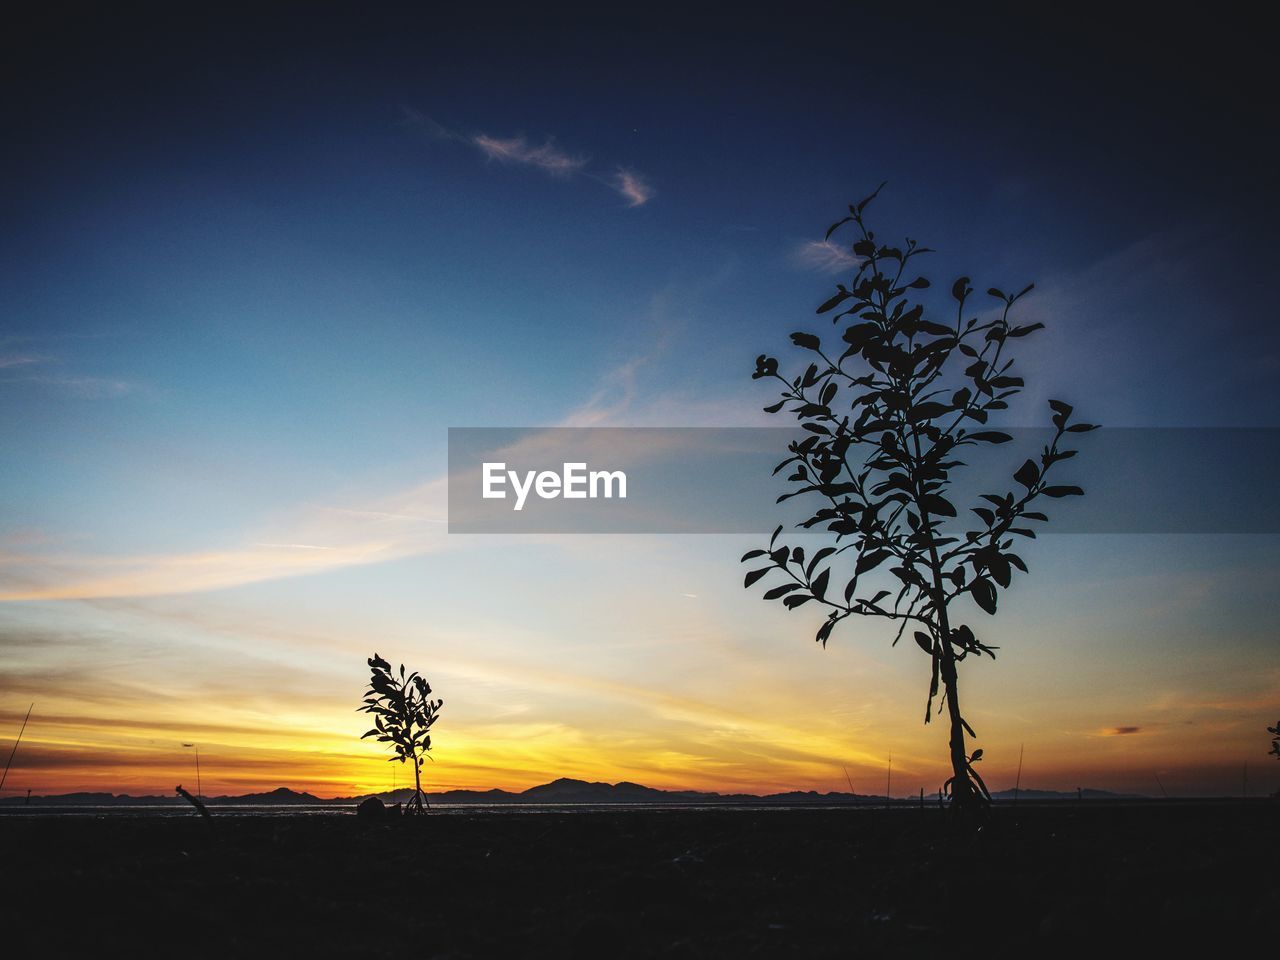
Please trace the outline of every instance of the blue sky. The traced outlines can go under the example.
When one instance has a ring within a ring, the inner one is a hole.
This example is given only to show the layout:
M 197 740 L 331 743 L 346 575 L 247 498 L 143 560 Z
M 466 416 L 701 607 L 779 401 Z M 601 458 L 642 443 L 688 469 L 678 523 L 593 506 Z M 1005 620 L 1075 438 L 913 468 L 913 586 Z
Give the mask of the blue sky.
M 452 664 L 456 686 L 479 691 L 457 721 L 465 747 L 438 765 L 461 786 L 536 780 L 539 771 L 700 785 L 819 785 L 841 749 L 873 755 L 900 734 L 927 785 L 939 730 L 917 731 L 919 663 L 872 640 L 818 656 L 804 627 L 741 594 L 734 538 L 617 538 L 606 543 L 441 540 L 439 488 L 448 426 L 761 424 L 764 397 L 749 377 L 756 353 L 784 351 L 789 331 L 821 328 L 812 312 L 838 278 L 838 252 L 817 243 L 847 202 L 890 180 L 874 214 L 884 235 L 910 235 L 933 247 L 936 288 L 965 272 L 981 285 L 1038 283 L 1026 315 L 1050 325 L 1020 356 L 1030 387 L 1019 423 L 1037 422 L 1044 396 L 1063 396 L 1105 425 L 1276 426 L 1279 345 L 1267 283 L 1275 250 L 1269 128 L 1240 95 L 1261 68 L 1229 26 L 1171 25 L 1159 41 L 1124 24 L 1104 34 L 1018 15 L 902 19 L 885 12 L 821 5 L 793 10 L 786 21 L 637 11 L 629 17 L 368 13 L 313 17 L 300 8 L 190 30 L 167 13 L 124 23 L 108 12 L 33 25 L 13 61 L 0 235 L 0 594 L 0 632 L 14 652 L 0 714 L 18 715 L 29 700 L 58 702 L 64 727 L 33 728 L 36 778 L 67 785 L 87 754 L 109 758 L 96 782 L 111 785 L 170 761 L 160 746 L 113 740 L 111 718 L 136 711 L 169 678 L 187 693 L 165 711 L 179 739 L 192 714 L 218 702 L 224 754 L 266 751 L 257 783 L 291 777 L 334 789 L 361 781 L 371 757 L 351 751 L 314 770 L 259 729 L 263 688 L 255 657 L 326 679 L 289 694 L 297 726 L 345 738 L 342 682 L 384 635 L 389 657 Z M 1186 791 L 1211 789 L 1254 752 L 1280 684 L 1269 650 L 1277 556 L 1274 538 L 1097 538 L 1047 541 L 1000 629 L 1026 638 L 1029 658 L 988 668 L 994 722 L 1008 746 L 1034 726 L 1019 685 L 1046 693 L 1055 652 L 1069 645 L 1080 674 L 1055 716 L 1056 784 L 1140 787 L 1127 754 L 1098 753 L 1099 729 L 1199 725 Z M 818 746 L 802 761 L 726 759 L 716 717 L 756 682 L 770 682 Z M 55 665 L 74 661 L 82 682 L 145 663 L 144 637 L 170 651 L 104 703 L 41 684 Z M 660 689 L 680 673 L 679 706 L 638 696 L 623 718 L 599 685 Z M 556 675 L 536 690 L 479 668 L 525 657 Z M 1175 780 L 1179 741 L 1156 733 L 1133 752 Z M 547 741 L 503 765 L 523 731 L 542 729 Z M 1116 685 L 1093 713 L 1083 694 L 1099 675 Z M 1133 596 L 1184 598 L 1140 617 Z M 500 729 L 478 719 L 523 704 Z M 1170 644 L 1178 656 L 1166 672 L 1150 665 Z M 632 611 L 627 628 L 600 640 L 622 611 Z

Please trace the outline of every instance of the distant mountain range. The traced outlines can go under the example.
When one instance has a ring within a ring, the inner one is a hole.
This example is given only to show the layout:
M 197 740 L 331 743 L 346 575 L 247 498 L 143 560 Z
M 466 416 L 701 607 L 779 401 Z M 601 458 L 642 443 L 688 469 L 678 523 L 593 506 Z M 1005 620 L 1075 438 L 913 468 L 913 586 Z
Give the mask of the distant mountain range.
M 1025 800 L 1066 800 L 1083 799 L 1087 800 L 1150 799 L 1142 795 L 1132 794 L 1122 794 L 1094 788 L 1083 788 L 1079 791 L 1058 791 L 1027 789 L 1021 789 L 1016 792 L 1016 799 Z M 992 792 L 992 798 L 998 800 L 1015 800 L 1015 791 L 1011 789 Z
M 562 778 L 517 793 L 503 790 L 451 790 L 427 795 L 432 803 L 491 805 L 649 804 L 704 804 L 853 805 L 882 804 L 891 798 L 842 792 L 795 791 L 765 795 L 661 790 L 626 781 L 615 784 Z M 413 795 L 410 789 L 327 799 L 281 787 L 269 792 L 202 798 L 207 805 L 275 805 L 282 806 L 355 804 L 374 795 L 388 803 L 405 802 Z M 80 792 L 29 798 L 32 805 L 97 806 L 186 804 L 185 800 L 175 795 L 132 796 L 97 792 Z M 1017 794 L 1020 800 L 1075 800 L 1078 793 L 1023 789 Z M 1085 799 L 1128 799 L 1134 796 L 1087 788 L 1080 795 Z M 0 797 L 0 806 L 26 805 L 26 796 Z M 992 794 L 998 800 L 1013 799 L 1014 791 L 1008 790 Z M 892 802 L 910 802 L 919 798 L 892 798 Z M 926 796 L 926 803 L 937 803 L 936 796 Z

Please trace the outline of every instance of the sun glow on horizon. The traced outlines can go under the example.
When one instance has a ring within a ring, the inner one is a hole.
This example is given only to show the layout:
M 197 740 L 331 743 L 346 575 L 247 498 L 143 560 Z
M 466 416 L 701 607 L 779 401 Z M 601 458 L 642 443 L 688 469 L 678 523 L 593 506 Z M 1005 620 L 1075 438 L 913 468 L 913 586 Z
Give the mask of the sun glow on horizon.
M 514 548 L 503 565 L 484 560 L 491 582 L 509 582 L 510 602 L 523 611 L 520 628 L 501 627 L 480 613 L 457 608 L 417 635 L 404 627 L 469 581 L 473 555 L 463 552 L 451 581 L 436 554 L 370 569 L 360 589 L 338 599 L 312 576 L 186 596 L 0 607 L 11 617 L 2 724 L 16 732 L 27 701 L 37 703 L 6 786 L 6 796 L 82 791 L 164 795 L 194 779 L 194 758 L 183 742 L 198 742 L 205 795 L 263 792 L 283 786 L 326 798 L 384 791 L 407 783 L 408 773 L 372 740 L 359 740 L 369 721 L 357 712 L 367 656 L 375 651 L 424 672 L 445 703 L 423 779 L 430 789 L 522 790 L 560 777 L 729 793 L 847 790 L 846 770 L 858 793 L 883 794 L 888 754 L 892 753 L 894 795 L 933 794 L 946 777 L 944 724 L 922 724 L 923 679 L 913 647 L 892 648 L 872 624 L 840 633 L 826 651 L 811 644 L 795 617 L 739 604 L 736 569 L 718 562 L 738 545 L 719 537 L 699 542 L 699 552 L 647 538 L 625 538 L 632 555 L 627 578 L 611 575 L 574 541 Z M 985 755 L 982 771 L 992 789 L 1012 787 L 1020 748 L 1027 755 L 1022 786 L 1070 790 L 1080 785 L 1140 793 L 1231 793 L 1237 788 L 1252 719 L 1274 703 L 1278 678 L 1259 671 L 1249 692 L 1217 693 L 1239 683 L 1207 666 L 1194 696 L 1175 687 L 1134 709 L 1125 690 L 1108 686 L 1101 668 L 1085 669 L 1071 682 L 1094 689 L 1092 698 L 1063 702 L 1050 634 L 1030 640 L 1013 608 L 1002 660 L 969 671 L 971 712 Z M 591 602 L 551 597 L 507 579 L 534 559 L 568 572 Z M 396 582 L 433 583 L 434 587 L 404 610 L 376 604 Z M 673 555 L 686 556 L 689 579 L 678 590 L 669 565 Z M 1270 772 L 1259 755 L 1252 781 L 1262 791 Z M 80 666 L 90 648 L 113 651 L 95 666 Z M 679 598 L 661 609 L 650 602 L 655 595 Z M 1047 612 L 1027 597 L 1037 623 Z

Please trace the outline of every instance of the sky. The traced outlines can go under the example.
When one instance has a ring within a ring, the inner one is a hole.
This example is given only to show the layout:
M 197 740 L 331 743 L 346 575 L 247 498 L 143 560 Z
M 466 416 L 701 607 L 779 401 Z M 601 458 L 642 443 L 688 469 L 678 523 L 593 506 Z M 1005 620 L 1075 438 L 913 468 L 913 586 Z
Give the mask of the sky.
M 743 591 L 738 560 L 752 536 L 469 536 L 447 533 L 446 436 L 450 427 L 767 425 L 765 388 L 750 379 L 757 353 L 780 355 L 851 266 L 848 252 L 822 235 L 848 204 L 888 181 L 873 210 L 878 231 L 927 243 L 937 288 L 964 273 L 983 286 L 1037 284 L 1026 315 L 1048 325 L 1018 356 L 1029 388 L 1011 423 L 1037 423 L 1045 397 L 1060 396 L 1105 426 L 1280 427 L 1280 340 L 1269 283 L 1275 259 L 1274 121 L 1253 104 L 1265 80 L 1261 32 L 1244 22 L 1099 22 L 1075 9 L 1040 20 L 1011 8 L 980 15 L 796 4 L 781 13 L 458 9 L 311 12 L 301 5 L 192 22 L 172 13 L 49 12 L 6 36 L 0 246 L 0 748 L 36 704 L 3 792 L 165 792 L 193 778 L 191 742 L 199 744 L 206 795 L 288 786 L 334 797 L 406 784 L 356 714 L 372 652 L 425 673 L 445 702 L 426 779 L 435 788 L 524 788 L 561 776 L 724 791 L 883 789 L 890 754 L 894 793 L 934 792 L 946 775 L 945 727 L 922 722 L 928 662 L 873 623 L 846 623 L 825 650 L 812 642 L 814 622 Z M 1271 535 L 1042 536 L 985 634 L 1001 655 L 961 673 L 990 786 L 1012 787 L 1021 751 L 1023 787 L 1228 795 L 1280 789 L 1266 731 L 1280 708 L 1276 636 L 1280 543 Z

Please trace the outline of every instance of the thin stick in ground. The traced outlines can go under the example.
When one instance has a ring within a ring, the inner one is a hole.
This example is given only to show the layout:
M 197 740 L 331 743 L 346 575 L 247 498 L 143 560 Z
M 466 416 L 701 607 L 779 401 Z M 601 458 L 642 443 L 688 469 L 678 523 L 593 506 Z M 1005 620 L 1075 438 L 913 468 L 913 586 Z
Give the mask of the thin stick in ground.
M 1014 793 L 1014 805 L 1016 806 L 1018 799 L 1020 788 L 1020 783 L 1023 765 L 1024 745 L 1020 745 L 1019 761 Z
M 21 740 L 35 703 L 32 703 L 24 720 L 17 738 L 12 749 L 3 774 L 0 778 L 0 789 L 3 789 L 4 784 L 7 780 L 7 776 L 18 746 Z

